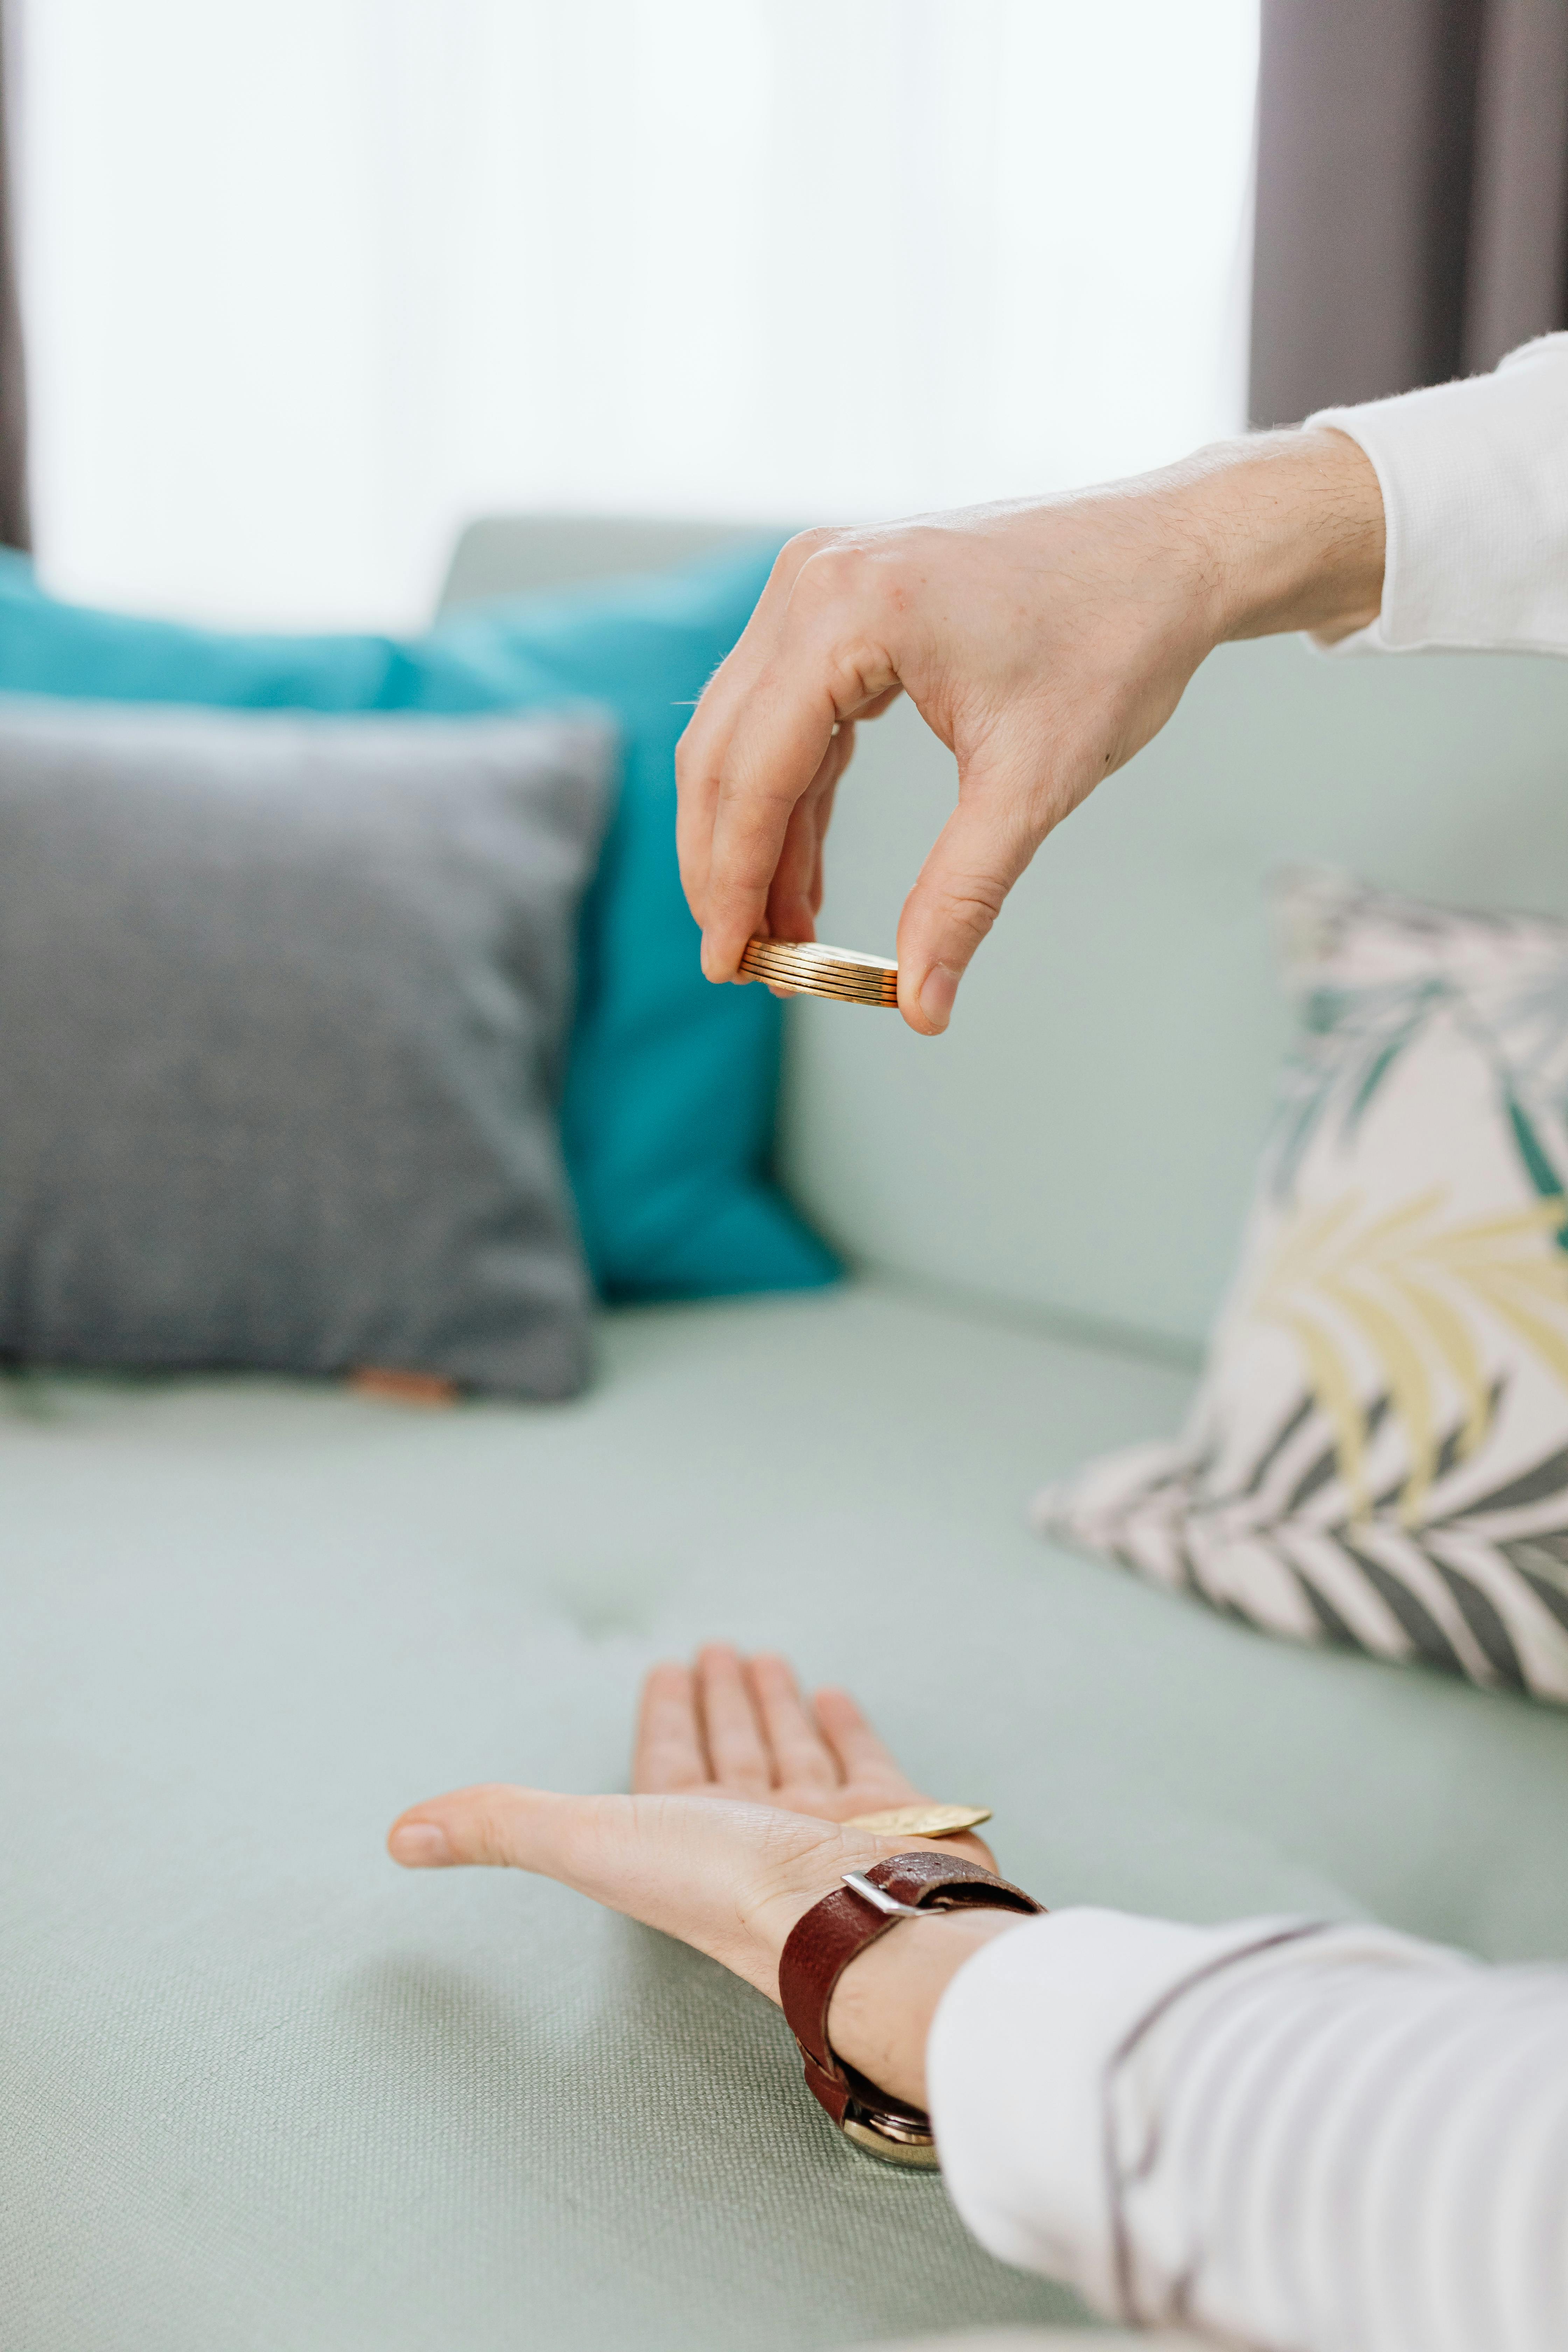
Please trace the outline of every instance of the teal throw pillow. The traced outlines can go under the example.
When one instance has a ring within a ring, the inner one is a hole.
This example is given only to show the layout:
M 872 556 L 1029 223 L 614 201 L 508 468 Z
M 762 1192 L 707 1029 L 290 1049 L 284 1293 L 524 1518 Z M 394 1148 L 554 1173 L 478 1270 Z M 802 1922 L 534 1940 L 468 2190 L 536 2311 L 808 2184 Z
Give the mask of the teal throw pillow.
M 590 1266 L 604 1297 L 642 1299 L 807 1287 L 834 1279 L 836 1262 L 774 1190 L 768 1170 L 777 1080 L 781 1007 L 763 987 L 712 989 L 700 975 L 697 932 L 680 892 L 674 841 L 674 749 L 696 697 L 743 628 L 776 552 L 771 542 L 658 574 L 466 607 L 420 635 L 233 634 L 71 605 L 43 593 L 26 558 L 0 558 L 0 689 L 85 698 L 343 712 L 552 711 L 590 701 L 615 715 L 624 745 L 620 799 L 583 917 L 579 995 L 563 1108 L 563 1144 Z

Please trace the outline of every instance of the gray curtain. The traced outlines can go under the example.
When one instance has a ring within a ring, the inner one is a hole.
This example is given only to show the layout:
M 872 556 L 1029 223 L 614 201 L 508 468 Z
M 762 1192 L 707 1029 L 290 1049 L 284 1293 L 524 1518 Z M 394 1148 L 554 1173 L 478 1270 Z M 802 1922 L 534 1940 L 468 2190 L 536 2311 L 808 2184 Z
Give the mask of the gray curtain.
M 10 93 L 6 68 L 5 16 L 0 12 L 0 543 L 26 550 L 31 544 L 26 466 L 26 408 L 23 347 L 6 131 L 6 100 Z
M 1528 337 L 1568 324 L 1568 0 L 1263 0 L 1250 407 L 1256 425 L 1291 424 L 1320 405 L 1375 398 L 1485 369 Z

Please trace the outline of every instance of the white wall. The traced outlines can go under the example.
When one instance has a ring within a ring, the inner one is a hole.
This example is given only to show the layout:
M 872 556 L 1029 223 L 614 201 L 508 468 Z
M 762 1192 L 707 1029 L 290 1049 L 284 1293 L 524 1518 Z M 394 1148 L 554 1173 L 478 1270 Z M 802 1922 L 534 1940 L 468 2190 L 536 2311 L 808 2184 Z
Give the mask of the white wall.
M 890 512 L 1136 469 L 1240 424 L 1257 0 L 11 0 L 20 41 L 22 225 L 39 546 L 46 576 L 64 592 L 144 607 L 274 621 L 416 620 L 430 601 L 454 528 L 471 512 L 536 504 L 807 517 Z

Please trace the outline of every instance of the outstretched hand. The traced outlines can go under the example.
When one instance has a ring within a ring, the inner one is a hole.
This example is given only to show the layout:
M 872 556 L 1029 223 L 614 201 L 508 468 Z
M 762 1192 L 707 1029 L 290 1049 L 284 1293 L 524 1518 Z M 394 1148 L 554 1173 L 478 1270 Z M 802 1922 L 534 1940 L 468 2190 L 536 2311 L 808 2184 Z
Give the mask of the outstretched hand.
M 733 1650 L 715 1645 L 701 1652 L 696 1668 L 657 1666 L 644 1688 L 630 1796 L 569 1796 L 494 1783 L 459 1790 L 411 1807 L 394 1825 L 387 1843 L 394 1859 L 412 1868 L 492 1864 L 547 1875 L 705 1952 L 777 2000 L 779 1956 L 794 1923 L 849 1871 L 933 1841 L 887 1837 L 839 1825 L 852 1814 L 919 1801 L 913 1786 L 847 1693 L 822 1692 L 808 1711 L 787 1664 L 771 1656 L 742 1662 Z M 989 1851 L 979 1840 L 963 1836 L 940 1844 L 992 1866 Z

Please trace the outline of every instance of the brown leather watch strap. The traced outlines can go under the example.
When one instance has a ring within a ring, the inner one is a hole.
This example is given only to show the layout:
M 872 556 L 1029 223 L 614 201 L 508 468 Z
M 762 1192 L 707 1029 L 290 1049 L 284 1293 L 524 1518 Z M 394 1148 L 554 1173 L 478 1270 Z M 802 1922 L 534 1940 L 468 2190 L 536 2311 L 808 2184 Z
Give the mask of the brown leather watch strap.
M 855 2113 L 864 2109 L 868 2119 L 903 2127 L 929 2146 L 929 2120 L 921 2111 L 892 2100 L 843 2064 L 830 2047 L 826 2027 L 827 2013 L 837 1981 L 849 1962 L 899 1921 L 846 1885 L 828 1894 L 796 1922 L 780 1960 L 780 2002 L 802 2053 L 807 2084 L 836 2124 L 851 2130 Z M 1044 1908 L 1023 1890 L 963 1858 L 924 1849 L 890 1857 L 869 1867 L 861 1874 L 899 1904 L 935 1911 L 963 1907 L 995 1907 L 1036 1915 Z

